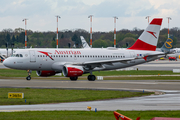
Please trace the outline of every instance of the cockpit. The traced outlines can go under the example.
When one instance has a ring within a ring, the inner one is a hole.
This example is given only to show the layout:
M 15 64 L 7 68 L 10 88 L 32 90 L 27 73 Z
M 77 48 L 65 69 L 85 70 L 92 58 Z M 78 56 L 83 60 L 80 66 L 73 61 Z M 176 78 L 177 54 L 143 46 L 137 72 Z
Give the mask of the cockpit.
M 21 54 L 15 54 L 11 55 L 11 57 L 23 57 L 23 55 Z

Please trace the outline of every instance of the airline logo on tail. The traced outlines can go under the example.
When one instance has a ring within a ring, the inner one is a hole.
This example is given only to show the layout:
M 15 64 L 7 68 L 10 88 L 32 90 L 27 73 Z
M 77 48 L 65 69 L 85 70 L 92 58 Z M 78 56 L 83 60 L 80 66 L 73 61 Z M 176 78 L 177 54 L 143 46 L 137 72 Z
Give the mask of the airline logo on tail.
M 157 39 L 156 35 L 155 37 L 156 32 L 146 31 L 151 34 Z
M 165 44 L 165 47 L 169 49 L 173 47 L 172 46 L 173 40 L 171 38 L 167 38 L 169 39 L 165 42 L 164 46 Z

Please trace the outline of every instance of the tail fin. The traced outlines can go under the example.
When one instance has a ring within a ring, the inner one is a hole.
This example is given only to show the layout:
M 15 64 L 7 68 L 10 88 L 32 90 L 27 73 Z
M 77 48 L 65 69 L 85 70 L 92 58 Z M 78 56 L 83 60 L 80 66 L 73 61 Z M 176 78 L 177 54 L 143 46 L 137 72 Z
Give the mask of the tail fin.
M 173 38 L 173 36 L 170 36 L 166 41 L 161 48 L 161 51 L 167 53 L 169 53 L 172 48 Z
M 80 36 L 83 48 L 90 48 L 88 44 L 84 38 L 83 36 Z
M 156 49 L 157 44 L 159 36 L 160 29 L 162 22 L 162 18 L 154 18 L 143 33 L 141 35 L 134 44 L 134 45 L 127 49 L 140 50 L 146 50 L 155 51 Z

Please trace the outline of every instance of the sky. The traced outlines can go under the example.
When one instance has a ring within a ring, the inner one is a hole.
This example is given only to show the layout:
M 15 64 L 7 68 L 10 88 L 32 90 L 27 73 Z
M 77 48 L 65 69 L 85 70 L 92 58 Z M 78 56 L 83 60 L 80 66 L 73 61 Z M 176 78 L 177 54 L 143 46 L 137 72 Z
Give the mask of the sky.
M 131 30 L 134 28 L 145 29 L 149 23 L 145 16 L 150 16 L 150 22 L 154 18 L 163 18 L 163 23 L 161 28 L 168 28 L 168 21 L 167 17 L 171 17 L 172 19 L 169 24 L 170 28 L 176 27 L 180 27 L 179 21 L 180 19 L 180 0 L 0 0 L 0 31 L 10 28 L 14 30 L 16 28 L 25 28 L 25 24 L 22 20 L 27 17 L 27 29 L 34 31 L 56 31 L 57 27 L 56 15 L 58 15 L 62 18 L 59 18 L 58 25 L 59 31 L 65 30 L 84 29 L 90 32 L 90 20 L 88 17 L 89 15 L 93 15 L 92 22 L 92 30 L 96 32 L 98 31 L 105 32 L 114 31 L 114 16 L 117 16 L 118 18 L 116 22 L 116 30 L 127 29 Z

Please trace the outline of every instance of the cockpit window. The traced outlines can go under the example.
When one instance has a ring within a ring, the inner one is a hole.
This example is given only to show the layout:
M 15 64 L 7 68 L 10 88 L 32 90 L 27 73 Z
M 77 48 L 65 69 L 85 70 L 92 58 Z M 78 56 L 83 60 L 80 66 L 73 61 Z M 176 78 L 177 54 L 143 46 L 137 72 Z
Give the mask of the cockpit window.
M 21 54 L 14 54 L 10 57 L 23 57 L 23 55 Z

